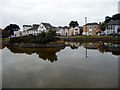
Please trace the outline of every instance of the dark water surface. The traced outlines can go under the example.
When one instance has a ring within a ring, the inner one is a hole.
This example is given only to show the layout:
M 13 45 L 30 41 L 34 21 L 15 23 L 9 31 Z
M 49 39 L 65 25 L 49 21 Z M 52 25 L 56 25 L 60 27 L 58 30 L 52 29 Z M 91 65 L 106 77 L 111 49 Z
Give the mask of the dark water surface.
M 12 46 L 5 47 L 3 44 L 2 53 L 2 74 L 3 78 L 2 87 L 5 88 L 117 88 L 118 86 L 118 58 L 120 54 L 120 45 L 119 43 L 93 42 L 65 42 L 66 46 L 65 47 L 53 48 L 26 48 L 10 47 Z

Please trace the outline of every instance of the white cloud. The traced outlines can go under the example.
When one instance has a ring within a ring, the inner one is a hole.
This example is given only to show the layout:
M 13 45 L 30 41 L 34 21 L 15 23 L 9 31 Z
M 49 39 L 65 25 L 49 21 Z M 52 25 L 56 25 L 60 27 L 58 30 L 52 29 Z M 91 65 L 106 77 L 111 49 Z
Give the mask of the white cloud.
M 116 14 L 118 10 L 117 9 L 117 4 L 119 0 L 82 0 L 0 0 L 0 10 L 3 12 L 0 12 L 0 17 L 2 18 L 1 22 L 0 27 L 4 28 L 7 25 L 11 23 L 16 23 L 21 26 L 24 24 L 30 24 L 44 22 L 48 22 L 52 24 L 53 25 L 68 25 L 71 20 L 77 20 L 81 26 L 82 25 L 84 24 L 84 17 L 88 16 L 88 21 L 91 22 L 98 22 L 103 21 L 106 15 L 112 16 L 112 15 Z

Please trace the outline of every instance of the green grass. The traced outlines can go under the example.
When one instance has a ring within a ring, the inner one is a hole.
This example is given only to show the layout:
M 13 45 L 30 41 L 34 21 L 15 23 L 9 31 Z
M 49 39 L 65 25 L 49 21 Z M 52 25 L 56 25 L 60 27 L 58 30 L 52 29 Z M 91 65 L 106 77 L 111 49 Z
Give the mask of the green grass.
M 1 39 L 7 40 L 11 39 L 9 38 L 3 38 Z
M 99 38 L 97 37 L 103 38 L 107 37 L 112 38 L 112 36 L 58 36 L 56 37 L 63 38 L 81 38 L 92 37 L 96 37 Z

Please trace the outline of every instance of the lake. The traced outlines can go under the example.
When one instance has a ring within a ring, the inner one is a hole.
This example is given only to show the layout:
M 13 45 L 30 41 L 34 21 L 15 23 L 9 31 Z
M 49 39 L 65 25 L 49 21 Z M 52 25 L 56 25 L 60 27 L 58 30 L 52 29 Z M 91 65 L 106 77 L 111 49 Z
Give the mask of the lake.
M 22 48 L 4 45 L 3 46 L 0 51 L 2 51 L 2 87 L 5 88 L 118 88 L 118 58 L 120 54 L 120 43 L 110 42 L 104 42 L 98 41 L 100 42 L 65 42 L 66 47 L 48 48 Z

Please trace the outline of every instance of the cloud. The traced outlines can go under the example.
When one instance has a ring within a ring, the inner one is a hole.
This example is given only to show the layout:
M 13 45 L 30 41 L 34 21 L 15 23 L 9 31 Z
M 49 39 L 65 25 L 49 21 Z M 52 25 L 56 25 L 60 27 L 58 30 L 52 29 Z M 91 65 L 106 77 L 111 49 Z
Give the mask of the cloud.
M 106 15 L 111 16 L 117 13 L 117 6 L 118 0 L 97 0 L 0 0 L 0 10 L 3 12 L 0 12 L 0 17 L 2 18 L 1 20 L 0 27 L 4 28 L 7 25 L 11 23 L 16 23 L 22 27 L 22 25 L 26 24 L 30 24 L 44 22 L 48 22 L 52 24 L 53 25 L 68 25 L 71 20 L 77 20 L 81 26 L 82 25 L 84 24 L 84 17 L 88 16 L 88 21 L 91 22 L 98 22 L 103 21 Z

